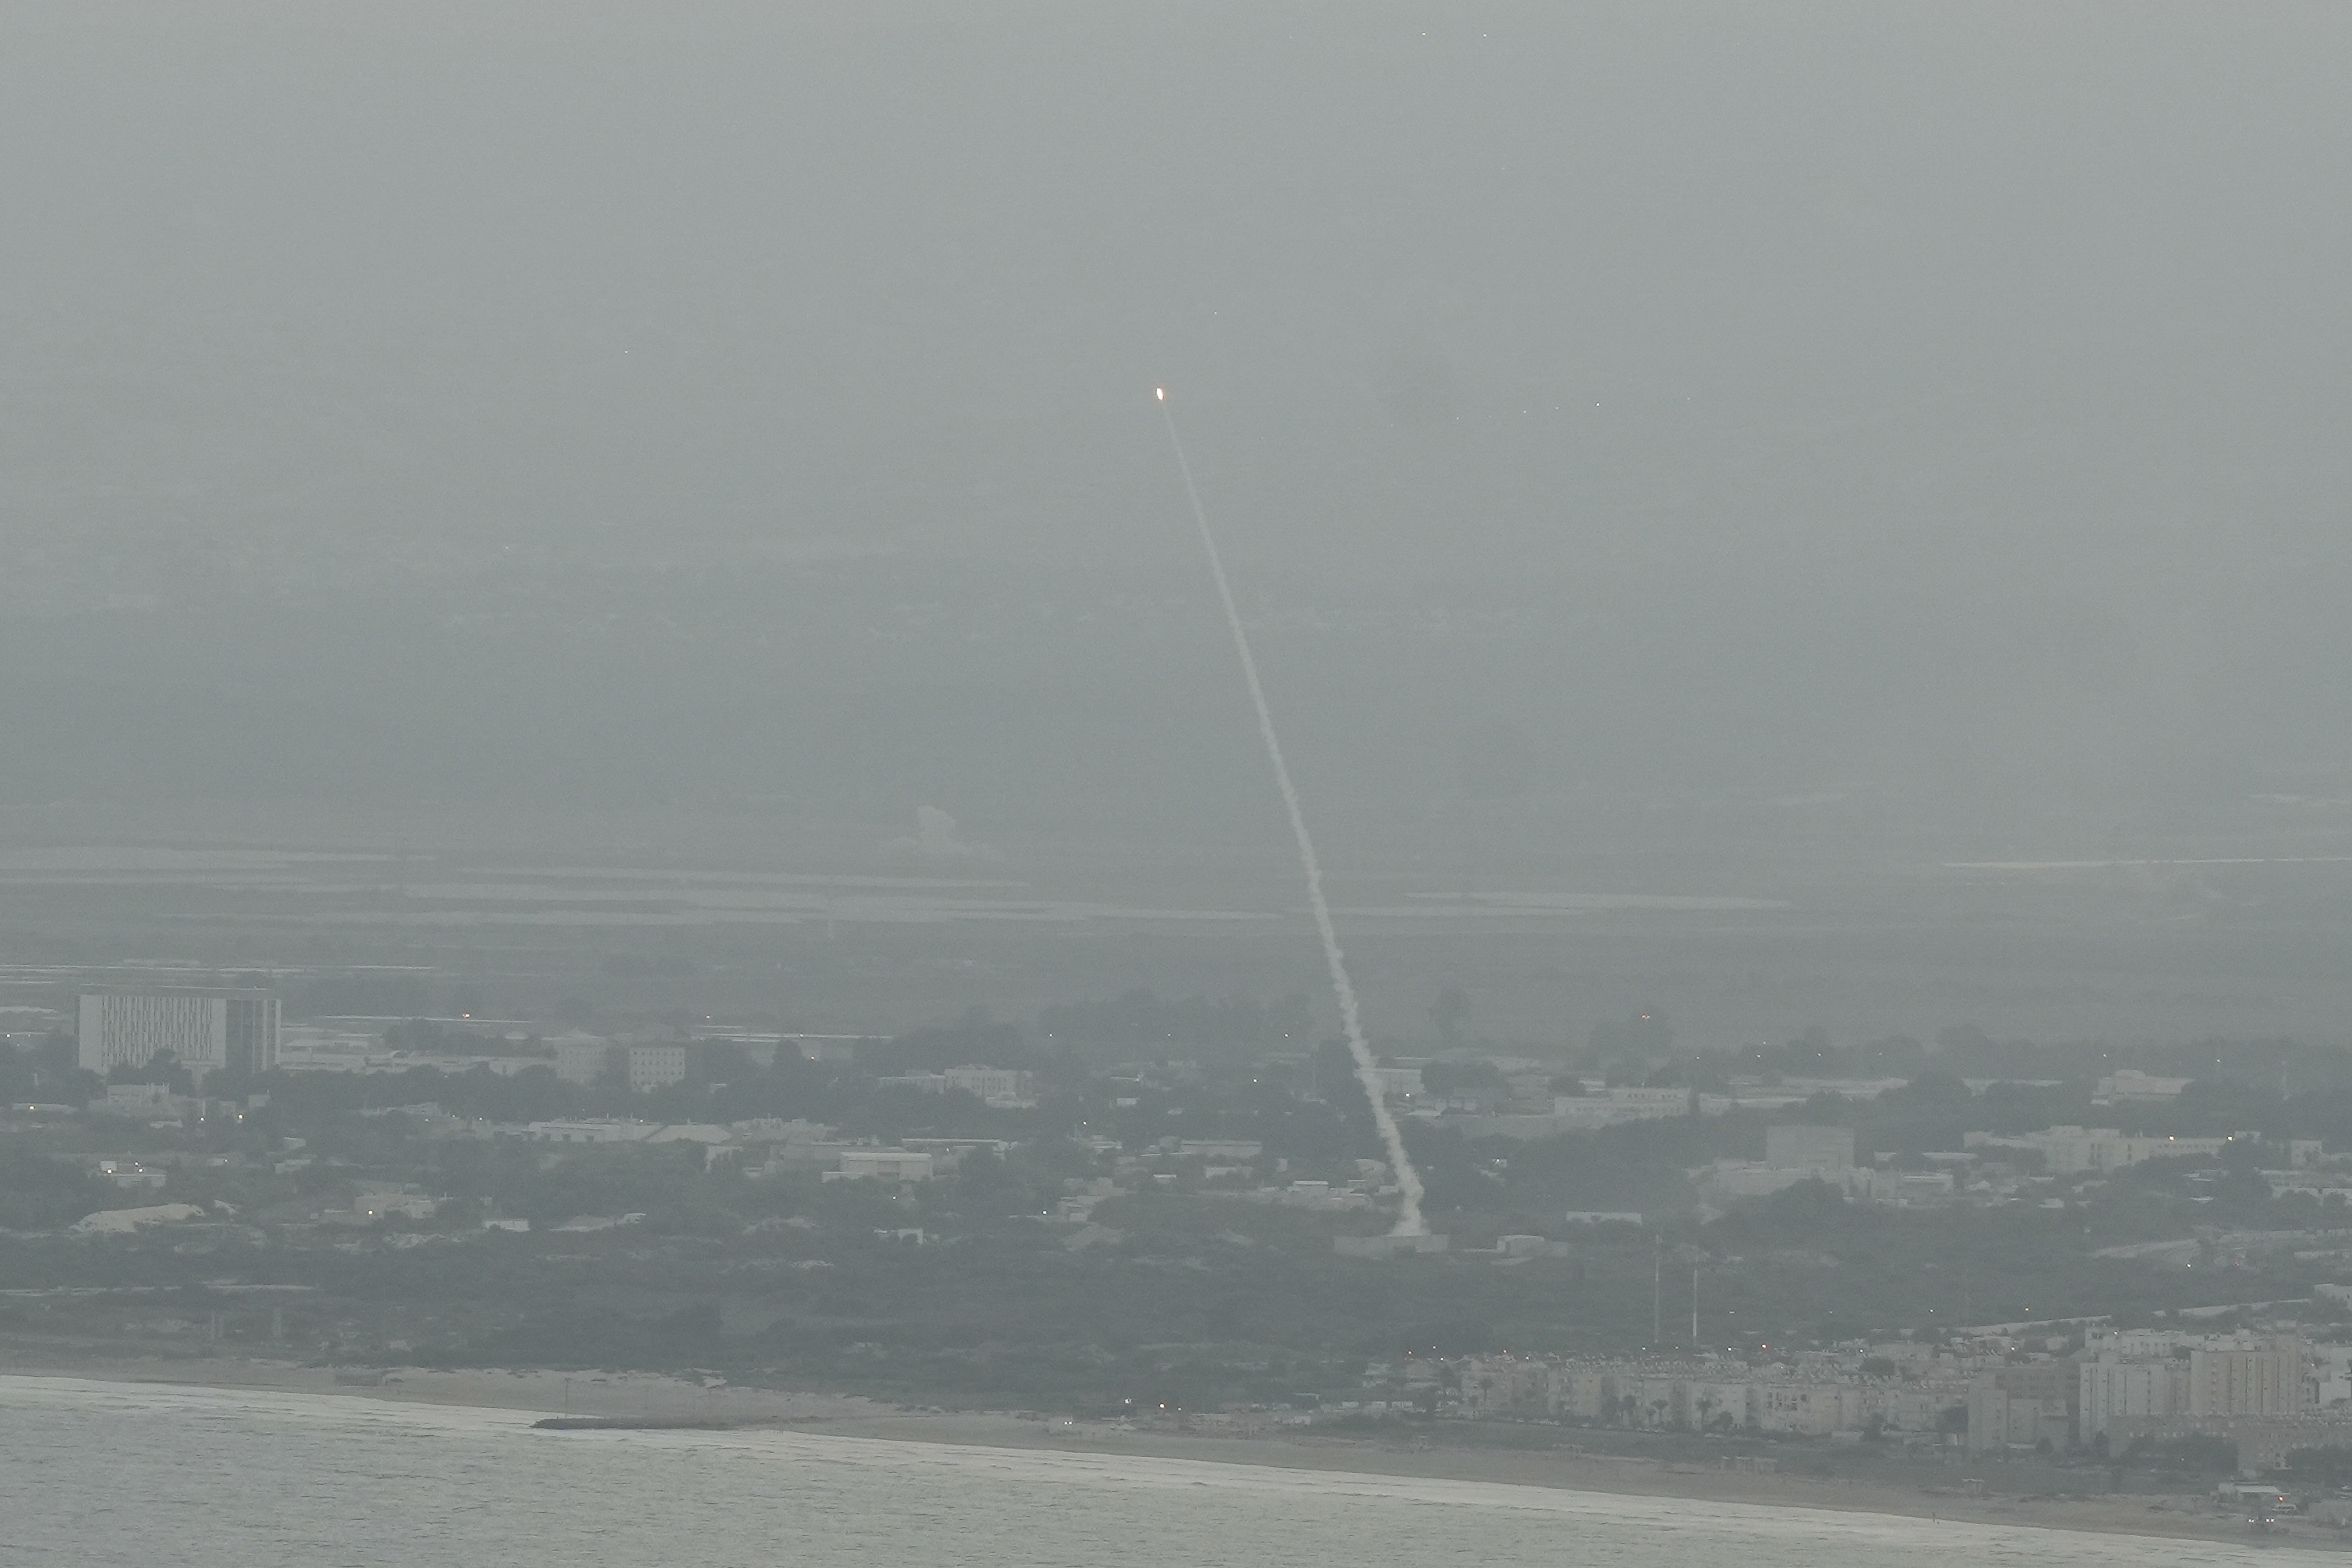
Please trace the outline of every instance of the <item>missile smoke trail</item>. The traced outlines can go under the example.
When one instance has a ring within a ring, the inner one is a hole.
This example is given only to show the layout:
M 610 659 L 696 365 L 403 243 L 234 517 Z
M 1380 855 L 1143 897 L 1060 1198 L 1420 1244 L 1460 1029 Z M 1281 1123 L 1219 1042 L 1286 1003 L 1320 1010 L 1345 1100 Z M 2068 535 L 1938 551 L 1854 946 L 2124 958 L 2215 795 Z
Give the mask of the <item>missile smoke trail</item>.
M 1192 473 L 1161 388 L 1157 396 L 1255 710 L 1258 727 L 1292 830 L 1357 1078 L 1366 1092 L 1379 1133 L 1402 1191 L 1401 1211 L 1391 1235 L 1417 1237 L 1427 1233 L 1422 1212 L 1423 1184 L 1405 1151 L 1399 1127 L 1386 1105 L 1376 1061 L 1362 1032 L 1358 1000 L 1323 889 L 1319 861 L 1304 817 L 1300 798 L 1286 764 L 1255 662 L 1213 534 L 1198 495 Z

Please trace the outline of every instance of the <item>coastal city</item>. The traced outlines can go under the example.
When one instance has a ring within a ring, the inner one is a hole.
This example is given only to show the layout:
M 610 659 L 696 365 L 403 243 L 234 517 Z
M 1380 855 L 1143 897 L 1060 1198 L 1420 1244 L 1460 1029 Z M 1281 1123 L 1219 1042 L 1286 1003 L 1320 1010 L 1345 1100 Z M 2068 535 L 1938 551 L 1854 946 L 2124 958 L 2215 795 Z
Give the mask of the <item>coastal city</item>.
M 660 1371 L 970 1407 L 1059 1409 L 1063 1421 L 1238 1435 L 1562 1428 L 1595 1443 L 1666 1438 L 1726 1447 L 1723 1463 L 1764 1471 L 1860 1458 L 2046 1479 L 2049 1466 L 2145 1484 L 2328 1483 L 2352 1465 L 2352 1058 L 2283 1045 L 2120 1058 L 1994 1041 L 1970 1029 L 1840 1048 L 1819 1033 L 1721 1052 L 1678 1052 L 1663 1015 L 1629 1016 L 1550 1060 L 1443 1041 L 1384 1054 L 1373 1078 L 1427 1184 L 1428 1232 L 1391 1234 L 1400 1187 L 1371 1137 L 1366 1084 L 1334 1042 L 1306 1049 L 1304 1007 L 1126 996 L 1046 1011 L 1030 1026 L 973 1016 L 897 1036 L 798 1035 L 719 1018 L 609 1032 L 457 1016 L 289 1015 L 278 988 L 225 983 L 95 986 L 16 1007 L 7 1053 L 0 1336 L 12 1354 L 246 1355 L 356 1369 L 470 1365 Z M 1139 1018 L 1202 1042 L 1190 1055 L 1124 1056 Z M 2007 1076 L 2029 1058 L 2069 1076 Z
M 533 0 L 10 0 L 0 10 L 0 1568 L 685 1568 L 788 1560 L 795 1568 L 2277 1568 L 2352 1552 L 2352 142 L 2341 0 L 1443 5 Z

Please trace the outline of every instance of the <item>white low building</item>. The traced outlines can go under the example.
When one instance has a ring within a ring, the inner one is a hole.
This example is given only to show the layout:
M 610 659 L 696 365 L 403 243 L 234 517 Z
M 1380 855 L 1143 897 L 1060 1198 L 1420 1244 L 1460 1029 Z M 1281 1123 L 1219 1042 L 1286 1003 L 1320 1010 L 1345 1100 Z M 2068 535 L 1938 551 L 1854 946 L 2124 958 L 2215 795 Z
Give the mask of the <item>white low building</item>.
M 958 1091 L 971 1095 L 995 1109 L 1024 1109 L 1035 1106 L 1033 1074 L 1024 1069 L 963 1066 L 935 1072 L 902 1074 L 877 1079 L 877 1086 L 915 1089 L 932 1095 Z
M 277 1047 L 276 1066 L 289 1072 L 336 1072 L 377 1076 L 426 1068 L 452 1075 L 486 1071 L 500 1077 L 512 1077 L 551 1064 L 547 1057 L 520 1050 L 479 1051 L 415 1051 L 389 1047 L 381 1037 L 326 1025 L 307 1024 L 286 1026 Z M 512 1036 L 507 1043 L 522 1047 L 522 1037 Z
M 1248 1163 L 1261 1159 L 1264 1151 L 1263 1143 L 1258 1140 L 1208 1139 L 1204 1140 L 1181 1140 L 1176 1152 L 1185 1157 L 1211 1161 Z
M 76 1235 L 131 1234 L 151 1226 L 185 1222 L 202 1218 L 206 1211 L 194 1204 L 177 1203 L 94 1213 L 76 1222 L 68 1229 Z
M 2073 1125 L 2056 1125 L 2040 1132 L 2000 1138 L 1983 1131 L 1969 1131 L 1963 1136 L 1967 1149 L 2010 1148 L 2039 1152 L 2051 1173 L 2074 1173 L 2118 1169 L 2151 1160 L 2189 1157 L 2210 1158 L 2224 1151 L 2231 1140 L 2216 1137 L 2128 1136 L 2115 1129 L 2089 1129 Z
M 835 1128 L 798 1118 L 788 1119 L 767 1117 L 737 1121 L 729 1124 L 729 1131 L 738 1139 L 750 1143 L 812 1143 L 832 1140 L 835 1134 Z
M 556 1120 L 529 1123 L 520 1130 L 522 1136 L 533 1142 L 591 1144 L 644 1142 L 659 1131 L 662 1124 L 631 1120 L 594 1119 L 591 1120 Z
M 968 1066 L 947 1068 L 943 1076 L 949 1088 L 969 1093 L 994 1108 L 1027 1108 L 1035 1105 L 1033 1076 L 1027 1070 Z
M 1572 1125 L 1601 1126 L 1632 1121 L 1657 1119 L 1687 1114 L 1691 1107 L 1691 1091 L 1677 1087 L 1622 1085 L 1606 1088 L 1598 1095 L 1555 1097 L 1553 1103 L 1553 1118 Z
M 2178 1100 L 2191 1080 L 2186 1078 L 2156 1077 L 2137 1069 L 2124 1068 L 2096 1081 L 2094 1097 L 2096 1103 L 2166 1103 Z
M 905 1182 L 929 1181 L 935 1173 L 935 1160 L 932 1154 L 895 1148 L 854 1148 L 842 1151 L 837 1168 L 823 1173 L 825 1181 L 863 1179 Z

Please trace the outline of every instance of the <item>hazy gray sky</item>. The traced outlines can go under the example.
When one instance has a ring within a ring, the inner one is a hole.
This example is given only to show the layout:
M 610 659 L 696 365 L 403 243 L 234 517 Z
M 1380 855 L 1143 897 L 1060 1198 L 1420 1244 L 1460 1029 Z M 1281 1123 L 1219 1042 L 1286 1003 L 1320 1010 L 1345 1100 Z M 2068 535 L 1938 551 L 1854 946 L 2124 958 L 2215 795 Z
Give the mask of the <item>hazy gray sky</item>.
M 0 24 L 0 521 L 9 799 L 260 793 L 320 798 L 751 799 L 894 825 L 931 803 L 984 838 L 1133 821 L 1274 823 L 1148 395 L 1173 387 L 1310 795 L 1331 816 L 1404 825 L 1465 788 L 1551 794 L 1884 790 L 1930 821 L 1989 799 L 2170 802 L 2215 812 L 2251 792 L 2352 793 L 2345 419 L 2352 386 L 2352 124 L 2340 110 L 2352 17 L 2341 5 L 864 6 L 302 5 L 17 4 Z

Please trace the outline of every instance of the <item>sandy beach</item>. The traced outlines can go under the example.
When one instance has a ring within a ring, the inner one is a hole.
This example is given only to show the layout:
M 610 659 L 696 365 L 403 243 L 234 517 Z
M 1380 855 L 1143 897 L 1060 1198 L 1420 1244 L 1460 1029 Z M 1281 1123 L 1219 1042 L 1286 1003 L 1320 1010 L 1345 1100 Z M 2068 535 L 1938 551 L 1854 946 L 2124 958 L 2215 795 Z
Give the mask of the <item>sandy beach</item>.
M 61 1357 L 0 1347 L 0 1373 L 280 1392 L 648 1421 L 784 1426 L 838 1436 L 1115 1454 L 1352 1473 L 1536 1486 L 1628 1495 L 1860 1511 L 1956 1521 L 2352 1550 L 2352 1533 L 2313 1520 L 2288 1520 L 2269 1534 L 2253 1536 L 2242 1518 L 2217 1509 L 2204 1493 L 2155 1497 L 2136 1493 L 2088 1498 L 1975 1496 L 1888 1481 L 1733 1471 L 1565 1448 L 1498 1449 L 1423 1438 L 1403 1439 L 1308 1432 L 1231 1436 L 1050 1419 L 1033 1415 L 911 1409 L 850 1395 L 751 1388 L 646 1373 L 338 1368 L 247 1358 Z

